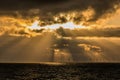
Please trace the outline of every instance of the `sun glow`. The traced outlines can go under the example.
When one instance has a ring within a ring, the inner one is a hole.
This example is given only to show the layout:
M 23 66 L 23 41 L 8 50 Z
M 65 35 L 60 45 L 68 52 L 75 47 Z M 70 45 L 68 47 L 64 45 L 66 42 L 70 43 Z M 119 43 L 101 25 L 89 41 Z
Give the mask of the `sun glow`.
M 44 26 L 39 26 L 39 21 L 35 21 L 32 25 L 27 27 L 28 28 L 31 30 L 37 30 L 46 29 L 51 30 L 55 30 L 61 27 L 65 29 L 72 29 L 85 28 L 85 26 L 77 25 L 76 26 L 73 22 L 69 22 L 61 24 L 55 24 Z

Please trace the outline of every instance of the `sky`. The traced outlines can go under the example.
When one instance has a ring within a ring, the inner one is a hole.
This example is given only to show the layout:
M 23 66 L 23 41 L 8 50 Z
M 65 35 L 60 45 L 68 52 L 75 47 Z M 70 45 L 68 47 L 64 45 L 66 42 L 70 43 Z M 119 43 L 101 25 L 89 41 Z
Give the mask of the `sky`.
M 108 20 L 107 24 L 110 25 L 115 25 L 115 27 L 119 27 L 120 23 L 119 24 L 120 18 L 120 11 L 118 11 L 112 18 Z
M 24 36 L 25 34 L 29 34 L 31 35 L 25 28 L 32 25 L 35 21 L 39 21 L 38 26 L 40 26 L 44 27 L 50 25 L 58 24 L 62 24 L 66 23 L 71 22 L 78 25 L 83 26 L 94 28 L 95 27 L 99 28 L 110 27 L 114 28 L 119 27 L 120 22 L 119 24 L 120 8 L 120 0 L 103 0 L 105 1 L 95 0 L 91 1 L 89 0 L 83 1 L 85 0 L 26 0 L 22 1 L 16 0 L 1 0 L 0 3 L 0 23 L 1 27 L 0 31 L 0 35 L 6 34 L 11 35 L 11 34 Z M 18 33 L 23 33 L 23 35 L 22 35 Z
M 114 16 L 112 15 L 116 12 L 120 5 L 119 2 L 120 4 L 119 0 L 106 0 L 102 1 L 96 0 L 92 1 L 86 0 L 87 1 L 81 0 L 43 0 L 26 0 L 22 1 L 16 0 L 1 0 L 0 7 L 0 15 L 3 16 L 8 16 L 17 18 L 22 17 L 24 19 L 28 18 L 39 17 L 41 21 L 45 22 L 45 24 L 62 23 L 69 21 L 72 21 L 76 23 L 83 23 L 87 25 L 94 23 L 103 18 L 109 17 L 110 15 Z M 54 20 L 55 17 L 59 18 L 57 19 L 59 20 Z
M 120 37 L 120 4 L 120 0 L 0 0 L 0 43 L 1 41 L 0 48 L 0 62 L 90 62 L 110 62 L 114 61 L 119 62 L 120 60 L 119 54 L 120 50 L 119 51 L 120 43 L 119 45 Z

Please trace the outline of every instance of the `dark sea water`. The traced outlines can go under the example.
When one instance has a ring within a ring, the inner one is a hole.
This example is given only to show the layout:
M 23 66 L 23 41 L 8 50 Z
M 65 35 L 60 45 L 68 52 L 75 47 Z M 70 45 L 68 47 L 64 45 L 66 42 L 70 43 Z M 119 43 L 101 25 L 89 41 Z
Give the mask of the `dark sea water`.
M 14 63 L 1 63 L 0 66 L 0 80 L 120 80 L 120 64 L 118 63 L 70 63 L 58 64 L 44 63 L 36 64 L 38 63 L 34 64 L 29 64 L 23 63 L 25 64 L 19 63 L 20 64 Z

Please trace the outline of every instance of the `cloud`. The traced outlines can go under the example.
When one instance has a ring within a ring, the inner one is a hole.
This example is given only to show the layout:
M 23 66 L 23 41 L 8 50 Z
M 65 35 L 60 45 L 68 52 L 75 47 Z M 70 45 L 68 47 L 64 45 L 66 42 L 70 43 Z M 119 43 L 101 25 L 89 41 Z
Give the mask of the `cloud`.
M 66 37 L 72 36 L 77 37 L 120 37 L 120 27 L 116 27 L 112 26 L 113 27 L 108 26 L 110 27 L 100 28 L 95 28 L 97 27 L 89 28 L 83 28 L 71 30 L 67 29 L 64 29 L 64 33 L 66 34 L 62 35 Z M 57 32 L 58 33 L 61 31 Z
M 105 1 L 95 0 L 91 1 L 89 0 L 83 1 L 85 0 L 28 0 L 21 1 L 15 0 L 10 1 L 8 0 L 1 0 L 0 3 L 0 15 L 8 15 L 16 17 L 29 18 L 27 17 L 32 18 L 36 16 L 39 17 L 40 21 L 42 22 L 41 25 L 51 24 L 58 23 L 63 23 L 68 21 L 72 21 L 78 24 L 81 24 L 88 25 L 94 22 L 94 23 L 102 18 L 115 12 L 116 12 L 117 8 L 119 8 L 120 4 L 120 0 L 103 0 Z
M 59 39 L 57 40 L 55 46 L 56 44 L 55 49 L 61 50 L 59 51 L 65 50 L 69 51 L 69 53 L 71 56 L 73 61 L 77 62 L 82 61 L 80 62 L 85 61 L 91 61 L 91 60 L 95 61 L 96 60 L 101 61 L 102 58 L 101 57 L 103 54 L 102 48 L 101 47 L 96 45 L 97 44 L 88 43 L 88 40 L 87 43 L 83 41 L 85 40 L 83 39 L 79 40 L 79 41 L 74 39 L 70 40 L 64 39 Z
M 7 16 L 2 16 L 0 19 L 0 35 L 6 35 L 17 36 L 21 36 L 32 37 L 40 35 L 45 32 L 49 30 L 45 29 L 42 29 L 42 28 L 39 30 L 32 30 L 27 27 L 31 26 L 33 24 L 34 20 L 38 19 L 37 18 L 29 19 L 16 18 Z M 86 28 L 74 29 L 74 30 L 66 28 L 66 29 L 61 27 L 59 28 L 55 30 L 54 29 L 54 34 L 52 35 L 55 35 L 57 37 L 70 37 L 72 36 L 77 37 L 81 37 L 79 36 L 84 37 L 88 36 L 91 37 L 89 36 L 93 37 L 95 36 L 98 37 L 118 37 L 120 36 L 119 31 L 120 33 L 120 27 L 116 27 L 96 28 L 97 27 L 93 28 L 95 27 L 88 29 L 90 28 Z M 53 26 L 52 24 L 51 27 Z M 54 26 L 56 27 L 55 24 Z M 70 25 L 73 26 L 75 25 Z M 69 26 L 68 24 L 67 26 Z M 38 27 L 40 27 L 39 25 Z
M 100 47 L 98 46 L 91 45 L 87 44 L 78 44 L 78 46 L 83 47 L 85 52 L 93 51 L 94 52 L 101 52 L 102 51 Z
M 23 19 L 13 18 L 15 17 L 10 17 L 2 16 L 0 19 L 0 35 L 4 35 L 19 36 L 24 36 L 29 37 L 36 36 L 41 34 L 39 30 L 39 33 L 38 33 L 34 31 L 29 30 L 26 26 L 30 25 L 32 22 L 32 20 Z
M 91 1 L 89 0 L 83 1 L 85 0 L 28 0 L 24 0 L 20 1 L 16 0 L 9 1 L 11 0 L 1 0 L 0 3 L 0 35 L 6 34 L 15 35 L 16 33 L 17 37 L 19 35 L 33 35 L 31 34 L 37 35 L 41 33 L 38 31 L 32 31 L 26 30 L 26 26 L 32 25 L 32 23 L 36 20 L 40 21 L 39 22 L 39 25 L 43 26 L 48 25 L 59 23 L 65 23 L 70 21 L 76 23 L 74 24 L 86 25 L 88 26 L 93 24 L 97 24 L 102 21 L 107 19 L 104 18 L 107 18 L 117 11 L 120 6 L 120 0 L 103 0 L 105 1 L 95 0 Z

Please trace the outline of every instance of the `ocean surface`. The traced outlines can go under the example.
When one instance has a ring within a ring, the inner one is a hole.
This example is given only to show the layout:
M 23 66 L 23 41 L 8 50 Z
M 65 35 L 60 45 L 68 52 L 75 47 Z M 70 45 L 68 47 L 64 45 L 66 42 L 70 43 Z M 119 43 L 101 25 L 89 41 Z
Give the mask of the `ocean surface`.
M 33 63 L 35 64 L 29 63 L 1 63 L 0 66 L 0 80 L 120 80 L 120 64 L 118 63 Z

